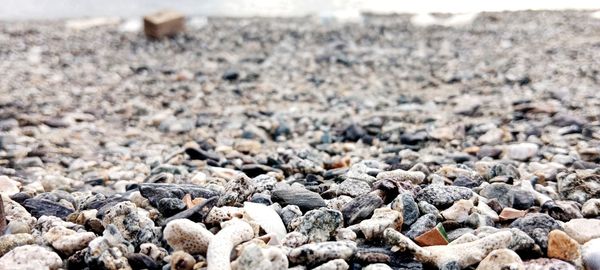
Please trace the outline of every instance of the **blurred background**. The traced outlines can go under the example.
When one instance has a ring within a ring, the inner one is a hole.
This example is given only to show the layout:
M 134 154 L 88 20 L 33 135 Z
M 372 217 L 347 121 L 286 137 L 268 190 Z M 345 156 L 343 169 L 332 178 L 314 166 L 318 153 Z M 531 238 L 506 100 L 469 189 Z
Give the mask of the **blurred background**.
M 326 17 L 333 17 L 350 18 L 359 16 L 360 12 L 391 13 L 424 13 L 433 12 L 466 13 L 485 11 L 496 11 L 538 9 L 550 10 L 567 9 L 600 9 L 600 1 L 594 0 L 556 0 L 536 1 L 510 0 L 496 1 L 462 0 L 447 1 L 441 0 L 425 0 L 415 1 L 401 0 L 397 1 L 381 0 L 305 0 L 301 1 L 287 0 L 187 0 L 170 1 L 158 0 L 105 0 L 101 1 L 91 0 L 1 0 L 0 19 L 9 20 L 70 18 L 96 16 L 138 17 L 158 9 L 170 8 L 182 11 L 187 15 L 208 16 L 293 16 L 316 15 Z

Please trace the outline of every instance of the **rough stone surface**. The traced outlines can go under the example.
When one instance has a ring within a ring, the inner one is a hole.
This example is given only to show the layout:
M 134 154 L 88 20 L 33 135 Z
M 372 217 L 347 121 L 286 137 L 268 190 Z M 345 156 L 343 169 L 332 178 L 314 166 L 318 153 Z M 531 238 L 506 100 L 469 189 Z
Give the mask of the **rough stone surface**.
M 429 185 L 417 193 L 416 199 L 419 201 L 425 201 L 437 207 L 442 208 L 446 208 L 452 205 L 456 201 L 463 199 L 468 199 L 472 197 L 472 192 L 469 188 L 454 186 L 449 186 Z
M 302 217 L 300 219 L 296 231 L 308 236 L 309 242 L 321 242 L 328 241 L 333 236 L 335 236 L 335 231 L 343 225 L 343 217 L 341 212 L 324 208 L 309 211 Z
M 565 222 L 563 226 L 564 230 L 568 235 L 579 243 L 584 244 L 589 241 L 593 239 L 600 238 L 600 230 L 596 229 L 600 227 L 600 220 L 596 219 L 572 219 L 571 221 Z
M 548 238 L 548 248 L 547 253 L 548 257 L 562 260 L 570 262 L 580 262 L 581 256 L 580 246 L 576 241 L 571 238 L 565 233 L 559 230 L 554 230 L 549 233 Z
M 59 255 L 44 248 L 36 245 L 26 245 L 15 248 L 0 258 L 0 269 L 48 269 L 55 270 L 62 267 L 62 261 Z
M 489 253 L 487 257 L 478 264 L 477 270 L 501 270 L 505 269 L 518 270 L 524 270 L 525 268 L 523 263 L 521 259 L 518 254 L 513 251 L 509 249 L 498 249 L 500 250 L 495 250 Z

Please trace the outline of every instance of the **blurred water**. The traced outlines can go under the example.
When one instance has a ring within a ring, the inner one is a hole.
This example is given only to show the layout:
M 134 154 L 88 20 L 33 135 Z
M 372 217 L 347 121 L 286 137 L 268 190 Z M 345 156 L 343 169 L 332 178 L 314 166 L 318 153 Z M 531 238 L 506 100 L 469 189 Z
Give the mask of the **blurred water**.
M 74 18 L 85 17 L 114 16 L 128 18 L 138 17 L 158 9 L 169 8 L 184 12 L 188 15 L 213 16 L 301 16 L 310 14 L 326 17 L 354 17 L 365 11 L 381 13 L 421 13 L 434 12 L 467 13 L 483 11 L 520 10 L 531 9 L 600 9 L 600 0 L 498 0 L 494 1 L 484 0 L 387 0 L 175 0 L 171 1 L 165 0 L 0 0 L 0 19 L 5 20 L 40 19 Z

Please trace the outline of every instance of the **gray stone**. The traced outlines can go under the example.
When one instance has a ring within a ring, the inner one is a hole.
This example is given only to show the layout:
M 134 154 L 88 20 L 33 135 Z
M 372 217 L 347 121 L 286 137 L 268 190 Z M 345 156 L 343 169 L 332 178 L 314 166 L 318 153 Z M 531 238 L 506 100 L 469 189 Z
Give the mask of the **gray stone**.
M 439 208 L 446 208 L 452 205 L 456 201 L 463 199 L 468 199 L 472 197 L 472 192 L 469 188 L 453 186 L 429 185 L 417 193 L 416 199 L 419 201 L 425 201 Z
M 343 206 L 342 211 L 341 211 L 344 217 L 345 224 L 350 225 L 355 224 L 361 221 L 370 217 L 373 213 L 375 209 L 380 207 L 384 202 L 382 198 L 372 193 L 370 193 L 365 195 L 354 198 L 353 200 Z
M 400 212 L 403 214 L 404 226 L 409 226 L 413 224 L 418 218 L 420 214 L 418 205 L 415 201 L 413 196 L 409 193 L 402 193 L 393 200 L 391 204 L 391 208 Z
M 436 226 L 437 220 L 436 216 L 432 214 L 427 214 L 425 215 L 420 217 L 415 223 L 411 225 L 409 230 L 404 234 L 408 237 L 413 240 L 418 236 L 432 229 Z
M 547 247 L 548 233 L 553 230 L 561 228 L 560 224 L 547 214 L 537 213 L 529 214 L 516 220 L 510 224 L 510 227 L 519 229 L 524 232 L 532 238 L 542 249 L 546 251 Z
M 365 182 L 360 180 L 350 178 L 343 181 L 343 182 L 338 185 L 336 192 L 337 195 L 347 195 L 351 197 L 354 197 L 362 195 L 368 193 L 371 189 L 371 188 L 368 183 Z
M 220 197 L 218 203 L 217 201 L 217 206 L 241 206 L 245 201 L 249 200 L 251 196 L 254 192 L 256 188 L 253 181 L 244 174 L 238 174 L 232 179 L 228 181 L 225 187 L 225 191 L 224 195 Z
M 342 227 L 343 223 L 343 217 L 341 212 L 325 208 L 308 211 L 303 217 L 301 217 L 296 231 L 300 232 L 308 237 L 309 242 L 322 242 L 327 241 L 334 236 L 337 229 Z
M 306 189 L 293 187 L 294 188 L 282 188 L 273 190 L 271 199 L 275 202 L 279 202 L 282 206 L 293 205 L 297 205 L 302 211 L 306 211 L 326 206 L 326 203 L 323 199 L 318 193 L 310 191 Z

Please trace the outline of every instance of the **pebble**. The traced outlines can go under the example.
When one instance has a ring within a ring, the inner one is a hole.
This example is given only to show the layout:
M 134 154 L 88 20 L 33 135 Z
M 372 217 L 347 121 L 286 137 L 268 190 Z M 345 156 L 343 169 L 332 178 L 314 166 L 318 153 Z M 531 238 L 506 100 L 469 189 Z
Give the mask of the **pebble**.
M 562 231 L 558 230 L 554 230 L 549 233 L 548 238 L 548 248 L 547 253 L 548 257 L 558 259 L 569 262 L 576 262 L 580 263 L 581 257 L 581 252 L 579 243 L 578 243 Z
M 371 188 L 368 183 L 365 182 L 360 180 L 350 178 L 343 181 L 337 188 L 336 193 L 338 196 L 341 195 L 346 195 L 351 197 L 355 197 L 368 193 L 371 189 Z
M 345 260 L 350 258 L 355 252 L 357 247 L 356 243 L 349 241 L 326 241 L 328 242 L 323 242 L 307 244 L 301 246 L 293 249 L 288 254 L 288 258 L 291 264 L 297 264 L 318 265 L 331 260 L 337 259 L 341 259 Z
M 363 268 L 365 270 L 392 270 L 392 268 L 386 264 L 382 263 L 377 263 L 373 264 L 370 264 Z
M 590 218 L 600 216 L 600 199 L 591 199 L 587 201 L 586 201 L 581 208 L 582 215 L 587 218 Z
M 600 265 L 600 239 L 589 240 L 586 244 L 585 243 L 582 247 L 582 260 L 584 265 L 586 269 L 599 269 Z
M 155 226 L 154 222 L 147 216 L 140 213 L 138 208 L 133 203 L 126 201 L 128 202 L 121 202 L 108 209 L 102 219 L 102 224 L 106 227 L 109 225 L 114 225 L 119 232 L 126 240 L 131 241 L 134 246 L 138 246 L 142 243 L 150 242 L 159 243 L 162 236 L 161 228 Z
M 43 235 L 44 240 L 61 253 L 67 255 L 71 255 L 80 250 L 86 248 L 91 241 L 97 237 L 93 232 L 77 232 L 64 227 L 58 226 L 52 228 L 45 233 Z
M 416 221 L 416 222 L 411 225 L 409 230 L 405 233 L 406 236 L 412 239 L 414 239 L 418 236 L 423 234 L 428 231 L 432 229 L 436 226 L 436 221 L 437 219 L 435 215 L 431 214 L 426 214 L 422 216 Z
M 426 176 L 423 172 L 417 171 L 405 171 L 401 169 L 397 169 L 397 170 L 381 172 L 377 174 L 377 179 L 380 180 L 387 179 L 399 182 L 409 181 L 410 182 L 417 185 L 422 183 Z
M 443 218 L 447 220 L 452 220 L 458 222 L 463 222 L 468 219 L 469 215 L 471 211 L 474 207 L 473 202 L 469 200 L 459 200 L 454 203 L 451 207 L 445 210 L 440 212 Z
M 0 257 L 17 247 L 27 245 L 31 245 L 35 243 L 35 238 L 31 234 L 23 233 L 16 234 L 9 234 L 0 236 Z
M 63 264 L 59 255 L 40 246 L 32 245 L 26 245 L 17 247 L 5 254 L 0 259 L 0 269 L 45 269 L 56 270 L 61 268 Z
M 584 218 L 580 210 L 581 206 L 577 203 L 572 201 L 565 201 L 551 200 L 544 203 L 541 207 L 542 212 L 546 213 L 556 220 L 564 221 L 568 221 L 573 219 Z
M 232 264 L 232 269 L 243 270 L 283 270 L 288 269 L 289 262 L 285 253 L 280 248 L 271 246 L 269 247 L 260 247 L 258 244 L 250 243 L 251 244 L 245 245 L 240 255 Z
M 600 231 L 597 229 L 600 224 L 600 220 L 596 219 L 573 219 L 565 222 L 563 226 L 564 232 L 579 243 L 584 244 L 589 241 L 593 239 L 600 238 Z
M 321 270 L 345 270 L 349 269 L 349 266 L 344 259 L 335 259 L 323 264 L 318 266 L 312 269 Z
M 279 203 L 283 206 L 291 205 L 295 205 L 299 207 L 301 211 L 306 211 L 326 206 L 326 204 L 319 194 L 302 188 L 286 188 L 284 189 L 276 189 L 272 191 L 272 200 Z
M 399 195 L 391 202 L 391 208 L 403 214 L 403 224 L 406 226 L 410 226 L 418 219 L 420 215 L 419 208 L 412 195 L 408 193 L 403 193 Z
M 537 259 L 531 260 L 524 262 L 526 270 L 554 270 L 558 269 L 563 270 L 573 270 L 578 269 L 571 264 L 558 259 L 542 258 Z
M 530 193 L 519 188 L 515 186 L 510 185 L 503 183 L 493 183 L 486 186 L 481 190 L 479 194 L 484 197 L 488 199 L 497 199 L 500 204 L 504 207 L 508 207 L 515 208 L 521 210 L 525 210 L 529 208 L 534 205 L 534 197 Z
M 416 198 L 417 201 L 425 201 L 439 208 L 446 208 L 452 205 L 456 201 L 463 199 L 470 199 L 472 196 L 472 192 L 469 188 L 454 186 L 447 186 L 429 185 L 417 193 Z
M 171 256 L 170 264 L 171 266 L 170 270 L 191 270 L 193 269 L 196 262 L 196 261 L 193 256 L 189 254 L 184 251 L 178 250 L 180 251 L 175 251 Z
M 505 155 L 508 159 L 524 161 L 529 159 L 533 157 L 538 153 L 539 149 L 539 145 L 532 143 L 518 143 L 520 144 L 515 144 L 507 146 L 505 150 Z
M 312 210 L 307 212 L 299 219 L 299 223 L 295 230 L 307 236 L 310 243 L 315 242 L 322 242 L 327 241 L 334 236 L 337 229 L 343 227 L 343 217 L 341 212 L 324 208 Z
M 513 251 L 509 249 L 498 249 L 500 250 L 495 250 L 489 253 L 487 257 L 480 262 L 476 269 L 477 270 L 500 270 L 504 269 L 519 270 L 524 270 L 525 268 L 523 262 L 519 256 Z
M 8 196 L 12 196 L 20 191 L 19 186 L 20 186 L 18 182 L 11 179 L 7 176 L 1 175 L 0 178 L 0 192 Z
M 361 221 L 370 217 L 374 211 L 376 209 L 383 205 L 383 199 L 374 193 L 370 193 L 365 195 L 354 198 L 353 200 L 344 205 L 341 211 L 344 217 L 345 224 L 350 225 L 355 224 Z
M 58 203 L 49 200 L 43 199 L 38 199 L 32 198 L 24 201 L 23 205 L 32 216 L 38 218 L 44 215 L 49 216 L 55 216 L 64 219 L 73 212 L 73 209 L 68 208 Z
M 548 235 L 550 231 L 561 228 L 560 224 L 547 214 L 537 213 L 532 214 L 528 214 L 525 216 L 517 219 L 510 224 L 510 227 L 519 229 L 534 239 L 536 243 L 544 250 L 548 249 L 547 248 Z

